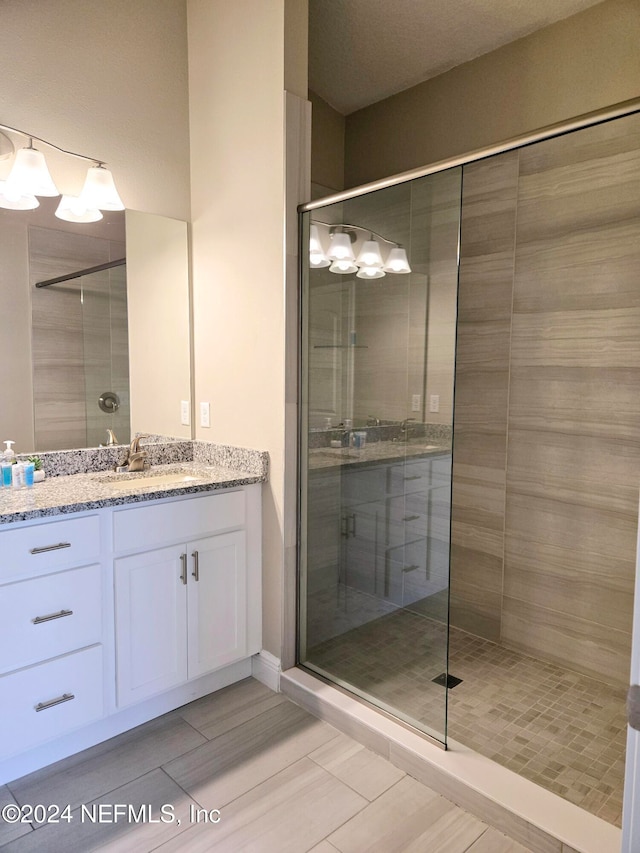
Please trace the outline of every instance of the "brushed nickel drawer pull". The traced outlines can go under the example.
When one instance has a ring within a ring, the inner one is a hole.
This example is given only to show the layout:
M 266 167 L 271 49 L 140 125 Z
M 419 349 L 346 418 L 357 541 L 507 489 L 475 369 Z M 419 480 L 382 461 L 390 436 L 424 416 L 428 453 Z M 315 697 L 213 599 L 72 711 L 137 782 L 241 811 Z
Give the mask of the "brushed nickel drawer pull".
M 69 701 L 75 699 L 75 695 L 66 693 L 61 696 L 43 703 L 38 703 L 35 707 L 35 711 L 39 712 Z
M 416 520 L 420 518 L 420 516 L 418 515 L 408 515 L 403 518 L 403 521 L 406 522 Z
M 407 573 L 418 569 L 420 565 L 414 564 L 401 568 L 403 573 Z
M 185 586 L 187 583 L 187 554 L 185 553 L 180 555 L 180 559 L 182 567 L 180 577 L 181 581 Z
M 196 582 L 199 581 L 199 553 L 197 550 L 192 553 L 192 555 L 194 562 L 194 570 L 192 574 Z
M 33 619 L 32 622 L 34 625 L 39 624 L 73 615 L 73 611 L 64 609 L 60 611 L 60 612 L 43 616 L 38 616 Z
M 57 544 L 47 546 L 37 547 L 30 549 L 30 553 L 33 555 L 72 547 L 70 542 L 62 542 Z
M 405 476 L 404 479 L 406 481 L 410 481 L 419 479 L 423 478 L 419 475 L 408 475 L 410 476 Z

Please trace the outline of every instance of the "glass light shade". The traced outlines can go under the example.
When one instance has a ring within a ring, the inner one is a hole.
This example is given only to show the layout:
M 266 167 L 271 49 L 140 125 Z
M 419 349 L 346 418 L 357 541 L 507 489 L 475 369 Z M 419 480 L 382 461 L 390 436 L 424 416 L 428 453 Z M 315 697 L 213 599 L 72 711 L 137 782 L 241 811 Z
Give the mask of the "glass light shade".
M 54 197 L 60 194 L 51 177 L 43 153 L 33 148 L 22 148 L 17 151 L 11 170 L 6 180 L 6 188 L 5 195 L 10 198 L 21 196 L 39 196 Z
M 320 239 L 319 230 L 316 225 L 310 225 L 309 258 L 310 267 L 315 268 L 322 268 L 330 266 L 330 262 L 323 249 Z
M 377 267 L 381 268 L 383 264 L 379 246 L 376 240 L 369 240 L 364 243 L 356 261 L 361 267 Z
M 40 205 L 38 199 L 32 195 L 7 194 L 6 187 L 6 181 L 0 181 L 0 207 L 5 209 L 16 210 L 28 210 L 37 208 Z
M 385 276 L 385 272 L 379 267 L 367 266 L 362 266 L 357 273 L 357 277 L 363 279 L 375 279 L 380 278 Z
M 332 235 L 331 242 L 327 255 L 330 260 L 335 261 L 340 261 L 345 260 L 354 261 L 355 257 L 352 249 L 350 235 L 348 234 L 339 232 Z
M 395 247 L 390 251 L 383 269 L 386 272 L 397 274 L 406 274 L 411 272 L 411 270 L 405 249 L 401 247 Z
M 329 268 L 330 272 L 341 274 L 347 274 L 355 272 L 359 269 L 353 260 L 346 259 L 344 260 L 338 260 L 333 262 Z
M 55 216 L 60 219 L 71 222 L 84 223 L 95 222 L 101 220 L 103 216 L 100 210 L 88 208 L 82 199 L 78 197 L 63 195 L 59 204 L 55 212 Z
M 124 205 L 117 192 L 111 171 L 102 166 L 95 166 L 88 169 L 84 185 L 80 197 L 87 209 L 112 210 L 124 210 Z

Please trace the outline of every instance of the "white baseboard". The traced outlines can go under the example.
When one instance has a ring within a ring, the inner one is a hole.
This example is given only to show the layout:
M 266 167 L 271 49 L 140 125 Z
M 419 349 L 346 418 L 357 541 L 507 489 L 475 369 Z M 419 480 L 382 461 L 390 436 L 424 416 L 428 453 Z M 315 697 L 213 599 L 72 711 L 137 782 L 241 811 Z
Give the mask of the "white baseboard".
M 281 664 L 280 660 L 264 649 L 252 658 L 252 673 L 253 677 L 275 692 L 280 692 L 280 682 Z

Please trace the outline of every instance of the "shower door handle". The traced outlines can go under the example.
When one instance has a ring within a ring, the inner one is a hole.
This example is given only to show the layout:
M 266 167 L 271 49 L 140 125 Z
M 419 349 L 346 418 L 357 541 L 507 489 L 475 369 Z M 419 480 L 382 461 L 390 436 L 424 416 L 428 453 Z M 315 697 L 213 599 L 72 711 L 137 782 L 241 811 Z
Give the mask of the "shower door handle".
M 348 531 L 348 536 L 356 537 L 356 514 L 354 513 L 348 517 L 350 522 L 350 528 Z

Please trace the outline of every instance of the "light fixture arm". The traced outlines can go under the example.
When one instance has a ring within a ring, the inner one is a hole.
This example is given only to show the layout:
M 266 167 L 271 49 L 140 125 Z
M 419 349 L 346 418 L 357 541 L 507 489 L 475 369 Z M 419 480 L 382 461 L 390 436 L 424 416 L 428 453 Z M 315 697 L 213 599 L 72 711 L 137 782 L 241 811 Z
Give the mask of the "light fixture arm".
M 21 135 L 30 140 L 28 148 L 33 148 L 33 140 L 52 148 L 63 154 L 88 161 L 100 166 L 105 165 L 106 161 L 84 155 L 64 149 L 48 141 L 14 127 L 0 124 L 0 130 L 7 130 Z
M 354 242 L 358 231 L 363 235 L 367 234 L 371 235 L 371 239 L 376 238 L 384 243 L 393 245 L 401 248 L 401 244 L 387 238 L 371 229 L 348 223 L 339 223 L 334 225 L 329 226 L 329 233 L 332 234 L 341 229 L 343 233 L 349 234 L 351 241 Z M 310 220 L 314 224 L 327 225 L 318 220 Z

